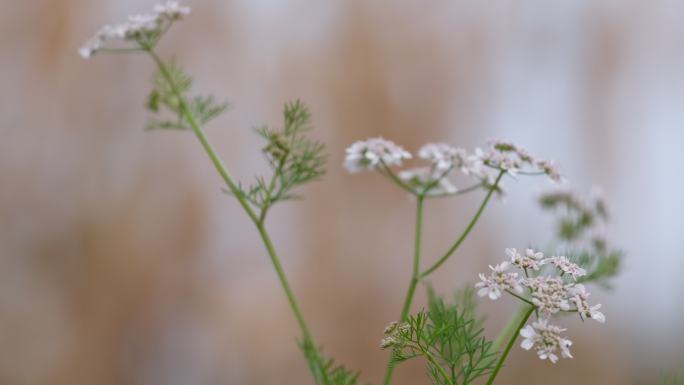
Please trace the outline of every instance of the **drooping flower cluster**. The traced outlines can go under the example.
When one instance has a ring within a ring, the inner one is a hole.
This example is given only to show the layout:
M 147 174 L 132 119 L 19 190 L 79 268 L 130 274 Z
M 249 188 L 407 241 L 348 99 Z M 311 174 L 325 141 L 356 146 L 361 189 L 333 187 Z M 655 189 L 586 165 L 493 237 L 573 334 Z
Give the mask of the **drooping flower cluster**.
M 537 321 L 521 330 L 520 335 L 525 338 L 521 346 L 527 350 L 535 347 L 540 358 L 549 360 L 555 363 L 558 359 L 557 351 L 563 357 L 572 357 L 569 351 L 570 340 L 560 336 L 564 329 L 548 324 L 548 318 L 561 312 L 577 312 L 582 320 L 589 318 L 604 324 L 605 316 L 599 311 L 601 304 L 591 306 L 588 302 L 589 294 L 584 285 L 575 281 L 586 274 L 585 270 L 564 256 L 554 256 L 544 257 L 543 253 L 528 248 L 523 255 L 515 249 L 510 248 L 505 251 L 510 261 L 505 261 L 498 265 L 489 267 L 492 271 L 489 276 L 479 274 L 480 281 L 476 285 L 479 296 L 487 296 L 494 301 L 506 292 L 534 306 L 538 317 Z M 507 271 L 512 266 L 523 271 L 523 277 L 517 272 Z M 554 267 L 551 271 L 543 266 Z M 525 291 L 523 287 L 527 289 L 526 295 L 522 296 Z
M 491 188 L 499 194 L 504 193 L 500 182 L 495 184 L 500 171 L 515 175 L 526 165 L 525 170 L 548 175 L 553 181 L 561 181 L 560 174 L 550 161 L 536 160 L 524 150 L 508 142 L 497 141 L 491 142 L 485 151 L 478 149 L 472 154 L 461 148 L 454 147 L 445 143 L 427 143 L 418 150 L 418 158 L 428 161 L 428 165 L 399 171 L 396 178 L 403 182 L 405 186 L 419 194 L 434 196 L 455 195 L 459 190 L 450 179 L 455 170 L 478 181 L 478 185 L 487 189 Z M 384 173 L 393 173 L 384 168 L 392 166 L 400 166 L 403 160 L 410 159 L 412 155 L 391 141 L 380 138 L 375 138 L 353 143 L 346 151 L 345 166 L 351 173 L 363 170 L 378 170 Z
M 107 41 L 117 40 L 125 42 L 138 41 L 157 37 L 175 21 L 180 20 L 191 12 L 190 7 L 180 5 L 177 1 L 169 1 L 163 4 L 159 4 L 155 5 L 153 13 L 135 15 L 129 16 L 126 22 L 113 25 L 105 25 L 79 49 L 79 53 L 84 59 L 88 59 L 102 49 Z

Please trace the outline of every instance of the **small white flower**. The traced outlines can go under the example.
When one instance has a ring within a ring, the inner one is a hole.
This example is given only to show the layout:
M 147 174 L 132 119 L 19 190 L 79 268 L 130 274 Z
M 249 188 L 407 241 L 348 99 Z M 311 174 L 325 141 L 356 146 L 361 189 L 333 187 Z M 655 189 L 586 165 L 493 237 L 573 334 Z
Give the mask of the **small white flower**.
M 529 350 L 535 348 L 540 359 L 544 360 L 548 358 L 552 363 L 556 363 L 559 358 L 557 354 L 559 350 L 562 357 L 567 358 L 572 358 L 569 348 L 573 343 L 559 334 L 567 330 L 554 325 L 548 324 L 548 320 L 544 319 L 540 319 L 531 325 L 526 326 L 520 330 L 520 335 L 524 338 L 521 344 L 522 349 Z
M 364 170 L 373 170 L 382 163 L 387 166 L 397 166 L 401 165 L 403 160 L 411 158 L 411 154 L 401 147 L 390 141 L 382 138 L 373 138 L 363 141 L 358 141 L 354 143 L 346 149 L 346 155 L 344 164 L 349 172 L 358 172 Z
M 523 279 L 521 283 L 530 289 L 531 300 L 534 305 L 542 312 L 549 315 L 557 313 L 560 311 L 567 311 L 571 309 L 567 297 L 571 285 L 566 285 L 561 278 L 541 276 L 539 277 L 532 277 Z
M 477 292 L 479 296 L 488 296 L 490 299 L 495 300 L 501 297 L 503 291 L 508 290 L 513 290 L 518 293 L 522 293 L 523 289 L 518 278 L 518 273 L 505 273 L 509 266 L 509 262 L 504 262 L 495 266 L 489 266 L 492 272 L 488 278 L 482 273 L 479 274 L 481 281 L 476 284 L 475 287 L 481 289 Z
M 187 6 L 182 6 L 176 1 L 168 1 L 163 4 L 158 4 L 154 6 L 154 10 L 157 14 L 165 16 L 173 20 L 177 20 L 185 16 L 190 14 L 191 8 Z
M 574 303 L 577 308 L 578 312 L 582 318 L 590 318 L 604 324 L 606 320 L 603 313 L 599 311 L 601 304 L 598 304 L 593 306 L 589 305 L 588 300 L 590 294 L 582 284 L 577 284 L 569 290 L 570 301 Z
M 570 261 L 567 257 L 563 256 L 551 256 L 544 261 L 553 265 L 558 269 L 561 274 L 570 274 L 575 280 L 579 277 L 585 276 L 587 271 L 576 264 Z
M 531 249 L 526 249 L 524 256 L 519 253 L 515 248 L 506 248 L 506 254 L 510 259 L 511 263 L 515 266 L 522 269 L 526 269 L 539 270 L 544 262 L 544 256 L 542 252 L 537 252 Z

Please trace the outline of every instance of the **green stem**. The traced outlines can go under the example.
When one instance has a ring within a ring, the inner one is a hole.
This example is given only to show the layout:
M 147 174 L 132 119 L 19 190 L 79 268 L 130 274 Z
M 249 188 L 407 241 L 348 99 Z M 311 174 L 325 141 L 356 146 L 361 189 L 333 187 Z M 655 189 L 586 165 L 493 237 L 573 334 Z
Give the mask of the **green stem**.
M 441 365 L 438 364 L 432 355 L 428 350 L 421 348 L 421 350 L 423 354 L 426 358 L 439 372 L 441 374 L 448 385 L 454 385 L 454 383 L 446 372 Z
M 291 288 L 279 258 L 275 250 L 268 234 L 263 224 L 259 224 L 257 227 L 263 242 L 268 252 L 269 256 L 278 276 L 282 287 L 301 330 L 305 342 L 313 343 L 313 339 L 304 318 L 295 296 Z
M 420 263 L 421 245 L 422 233 L 423 215 L 424 195 L 417 195 L 415 236 L 413 264 L 412 275 L 402 309 L 399 322 L 404 322 L 408 317 L 415 292 L 416 287 L 420 277 Z M 390 384 L 392 376 L 394 370 L 394 366 L 390 357 L 386 370 L 383 382 L 384 385 Z
M 237 198 L 240 204 L 253 222 L 258 223 L 258 217 L 252 209 L 243 194 L 233 180 L 225 165 L 209 142 L 206 136 L 188 107 L 185 99 L 176 86 L 165 64 L 152 49 L 147 50 L 157 65 L 162 75 L 168 83 L 179 102 L 179 108 L 184 118 L 190 126 L 214 165 L 233 195 Z
M 474 216 L 462 234 L 444 255 L 432 266 L 421 274 L 419 278 L 424 278 L 440 267 L 458 248 L 466 238 L 474 227 L 480 217 L 503 176 L 506 171 L 500 171 L 494 183 L 489 190 Z
M 179 108 L 184 118 L 190 126 L 217 170 L 234 196 L 235 196 L 244 210 L 256 226 L 269 255 L 271 261 L 275 269 L 290 306 L 294 314 L 303 336 L 304 342 L 309 343 L 315 347 L 312 337 L 290 285 L 268 234 L 262 222 L 262 218 L 258 217 L 239 188 L 233 180 L 230 174 L 220 158 L 209 142 L 206 136 L 188 107 L 185 98 L 178 89 L 164 62 L 160 59 L 152 49 L 148 48 L 147 51 L 151 56 L 159 68 L 160 72 L 167 82 L 175 95 L 179 101 Z
M 499 372 L 508 356 L 509 353 L 517 338 L 520 331 L 525 325 L 527 321 L 536 308 L 534 307 L 529 307 L 524 316 L 520 321 L 515 330 L 515 333 L 511 336 L 507 345 L 505 349 L 492 372 L 489 377 L 486 385 L 492 385 Z

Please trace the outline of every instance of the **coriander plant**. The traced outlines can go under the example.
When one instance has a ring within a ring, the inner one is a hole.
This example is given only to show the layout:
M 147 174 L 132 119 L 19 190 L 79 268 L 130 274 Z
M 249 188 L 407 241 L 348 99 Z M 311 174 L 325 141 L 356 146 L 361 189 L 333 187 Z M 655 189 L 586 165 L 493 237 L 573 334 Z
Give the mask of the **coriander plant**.
M 442 385 L 466 385 L 480 379 L 490 385 L 496 380 L 518 337 L 522 337 L 521 348 L 535 351 L 540 359 L 556 363 L 561 358 L 571 358 L 571 342 L 565 335 L 566 329 L 554 324 L 561 315 L 572 315 L 603 323 L 606 319 L 599 304 L 590 303 L 587 285 L 594 283 L 606 287 L 619 270 L 622 252 L 609 248 L 600 231 L 609 216 L 601 196 L 579 197 L 570 191 L 554 190 L 539 197 L 541 207 L 554 212 L 558 219 L 558 232 L 548 251 L 505 249 L 506 260 L 490 268 L 490 274 L 479 274 L 479 282 L 458 292 L 452 301 L 445 300 L 428 287 L 429 306 L 414 313 L 412 307 L 418 285 L 447 262 L 470 235 L 493 195 L 504 195 L 503 177 L 545 176 L 557 184 L 563 179 L 553 162 L 536 158 L 517 145 L 504 141 L 493 141 L 471 153 L 444 143 L 429 143 L 420 148 L 417 154 L 424 166 L 398 170 L 413 155 L 391 141 L 375 138 L 354 143 L 346 150 L 345 167 L 352 173 L 366 171 L 377 173 L 414 198 L 416 214 L 412 272 L 397 320 L 385 329 L 380 348 L 390 350 L 383 385 L 390 384 L 396 367 L 405 361 L 419 359 L 425 362 L 429 382 Z M 228 107 L 210 95 L 191 94 L 192 79 L 176 62 L 159 57 L 156 47 L 167 30 L 190 13 L 190 8 L 172 0 L 154 7 L 153 13 L 133 16 L 123 23 L 105 26 L 78 51 L 85 59 L 103 53 L 135 53 L 147 55 L 157 67 L 146 106 L 153 116 L 145 127 L 152 130 L 187 130 L 193 132 L 226 185 L 226 192 L 236 199 L 259 233 L 299 328 L 299 346 L 309 366 L 314 382 L 319 385 L 353 385 L 359 383 L 358 374 L 324 356 L 311 333 L 266 227 L 267 214 L 274 205 L 297 197 L 297 188 L 324 175 L 326 157 L 323 144 L 310 139 L 311 117 L 306 106 L 298 100 L 284 106 L 282 129 L 262 127 L 255 131 L 265 142 L 261 150 L 271 172 L 246 185 L 235 180 L 205 135 L 203 128 Z M 443 254 L 426 264 L 422 255 L 424 207 L 429 200 L 454 197 L 484 191 L 484 197 L 467 225 Z M 477 296 L 497 300 L 505 294 L 519 302 L 521 306 L 495 340 L 490 340 L 483 327 L 483 318 L 476 313 Z M 471 180 L 463 188 L 457 178 Z

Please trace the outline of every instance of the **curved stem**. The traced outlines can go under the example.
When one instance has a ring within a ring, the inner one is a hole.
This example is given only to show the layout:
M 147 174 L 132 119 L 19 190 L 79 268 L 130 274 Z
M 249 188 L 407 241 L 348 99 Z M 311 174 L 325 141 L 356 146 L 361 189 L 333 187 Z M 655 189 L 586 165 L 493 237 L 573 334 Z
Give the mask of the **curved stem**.
M 412 275 L 402 309 L 399 322 L 404 322 L 408 316 L 415 292 L 416 287 L 420 277 L 420 264 L 421 244 L 422 234 L 423 212 L 424 196 L 420 194 L 417 198 L 415 235 L 413 264 Z M 384 385 L 390 384 L 394 368 L 394 366 L 390 357 L 386 370 L 383 382 Z
M 474 216 L 462 234 L 444 255 L 434 264 L 420 275 L 420 278 L 424 278 L 440 267 L 458 248 L 466 238 L 474 227 L 480 217 L 503 176 L 506 171 L 500 171 L 494 183 L 489 190 Z
M 510 338 L 508 343 L 497 364 L 492 372 L 489 377 L 486 385 L 492 385 L 508 355 L 517 338 L 520 331 L 525 325 L 527 321 L 535 309 L 535 307 L 530 307 L 526 312 L 524 316 L 518 324 L 514 334 Z

